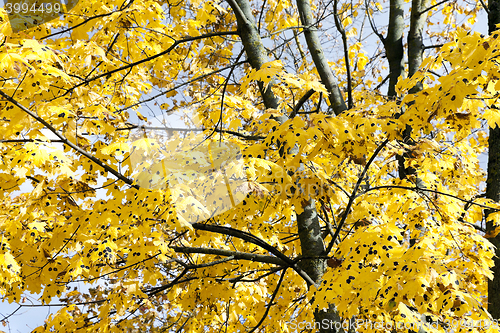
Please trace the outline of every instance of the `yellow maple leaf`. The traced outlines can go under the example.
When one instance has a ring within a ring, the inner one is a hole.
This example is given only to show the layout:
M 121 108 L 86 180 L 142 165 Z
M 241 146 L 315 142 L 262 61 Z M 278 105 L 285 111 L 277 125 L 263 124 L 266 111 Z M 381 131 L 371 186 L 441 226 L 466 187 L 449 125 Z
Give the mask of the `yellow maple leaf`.
M 108 155 L 123 155 L 126 153 L 130 151 L 130 147 L 129 143 L 117 142 L 103 148 L 101 150 L 102 153 Z

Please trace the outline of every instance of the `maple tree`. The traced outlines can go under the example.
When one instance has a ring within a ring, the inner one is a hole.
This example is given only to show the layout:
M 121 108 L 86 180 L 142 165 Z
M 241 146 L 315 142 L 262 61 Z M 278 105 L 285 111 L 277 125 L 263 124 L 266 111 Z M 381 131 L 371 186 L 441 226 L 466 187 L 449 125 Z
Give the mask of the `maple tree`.
M 497 102 L 500 84 L 497 54 L 500 49 L 498 4 L 423 0 L 378 2 L 364 1 L 229 1 L 82 0 L 68 4 L 60 16 L 19 15 L 2 10 L 0 24 L 0 189 L 0 291 L 5 302 L 28 306 L 58 306 L 35 332 L 208 331 L 258 331 L 283 332 L 306 329 L 337 333 L 336 328 L 322 326 L 323 321 L 340 323 L 344 318 L 386 325 L 358 325 L 357 332 L 386 332 L 390 322 L 394 332 L 410 330 L 395 323 L 430 323 L 417 332 L 475 331 L 494 332 L 499 328 L 487 324 L 499 318 L 492 269 L 498 270 L 493 244 L 498 244 L 499 200 L 494 138 L 500 118 Z M 489 12 L 490 35 L 482 35 L 471 28 L 482 12 Z M 156 123 L 160 115 L 179 114 L 185 128 Z M 487 173 L 479 167 L 479 156 L 489 148 L 490 160 Z M 30 295 L 39 295 L 37 305 L 25 302 Z

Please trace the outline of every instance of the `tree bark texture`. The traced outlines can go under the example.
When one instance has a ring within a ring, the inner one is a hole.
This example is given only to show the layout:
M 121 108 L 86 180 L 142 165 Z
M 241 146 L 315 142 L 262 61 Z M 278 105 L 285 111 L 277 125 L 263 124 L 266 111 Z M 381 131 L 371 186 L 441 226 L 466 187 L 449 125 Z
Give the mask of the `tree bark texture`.
M 489 128 L 489 134 L 488 143 L 489 149 L 488 153 L 487 180 L 487 184 L 486 197 L 500 202 L 500 129 L 497 125 L 495 128 Z M 493 271 L 494 279 L 488 282 L 488 310 L 494 319 L 500 319 L 500 234 L 495 237 L 488 240 L 496 247 L 496 255 L 493 259 L 494 263 Z M 488 18 L 489 32 L 491 34 L 497 30 L 496 25 L 500 23 L 500 0 L 489 0 L 488 6 L 489 8 Z M 492 222 L 487 222 L 486 227 L 487 233 L 491 232 L 495 229 Z M 491 212 L 486 211 L 486 220 Z
M 347 107 L 338 85 L 337 81 L 329 65 L 325 56 L 318 37 L 309 0 L 297 0 L 297 7 L 302 24 L 304 27 L 304 34 L 308 48 L 322 82 L 325 86 L 329 94 L 329 99 L 332 110 L 337 115 L 348 108 Z

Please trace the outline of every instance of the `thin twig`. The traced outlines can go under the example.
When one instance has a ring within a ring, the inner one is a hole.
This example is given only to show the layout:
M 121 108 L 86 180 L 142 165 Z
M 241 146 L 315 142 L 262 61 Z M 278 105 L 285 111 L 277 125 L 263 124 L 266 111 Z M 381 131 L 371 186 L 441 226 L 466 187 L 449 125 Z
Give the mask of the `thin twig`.
M 494 210 L 492 211 L 500 211 L 500 209 L 477 203 L 476 204 L 473 200 L 469 200 L 461 198 L 451 194 L 446 193 L 436 190 L 429 189 L 417 187 L 411 187 L 396 185 L 386 185 L 384 186 L 379 186 L 373 187 L 369 189 L 362 194 L 364 194 L 370 191 L 381 189 L 394 189 L 392 188 L 400 189 L 404 189 L 419 192 L 419 191 L 428 192 L 450 197 L 467 203 L 471 205 L 475 205 L 482 208 Z
M 93 162 L 127 184 L 138 189 L 138 185 L 133 185 L 133 181 L 120 173 L 118 171 L 107 165 L 97 158 L 73 143 L 60 134 L 54 127 L 42 118 L 30 110 L 13 98 L 1 90 L 0 91 L 0 95 L 8 101 L 13 104 L 32 117 L 42 124 L 61 140 L 61 142 L 75 150 L 82 155 L 86 157 Z
M 351 208 L 356 197 L 356 194 L 370 166 L 380 152 L 385 146 L 389 141 L 387 138 L 385 141 L 380 144 L 372 155 L 370 159 L 365 166 L 361 174 L 358 178 L 358 180 L 354 187 L 351 195 L 345 210 L 343 214 L 342 213 L 342 218 L 338 225 L 337 229 L 334 236 L 330 242 L 326 254 L 330 252 L 333 246 L 335 241 L 339 234 L 349 214 Z
M 443 44 L 437 44 L 435 45 L 423 46 L 423 50 L 434 48 L 439 48 L 445 45 Z
M 64 143 L 64 141 L 60 140 L 51 140 L 45 141 L 38 139 L 13 139 L 9 140 L 0 140 L 0 143 L 25 143 L 29 142 L 44 143 Z
M 348 105 L 348 109 L 352 109 L 354 105 L 353 103 L 352 90 L 352 79 L 350 65 L 349 54 L 348 49 L 347 38 L 345 30 L 342 25 L 339 18 L 338 13 L 337 4 L 338 6 L 338 0 L 334 0 L 334 17 L 335 25 L 341 36 L 343 44 L 344 52 L 344 60 L 346 69 L 347 79 L 347 83 Z
M 24 277 L 25 278 L 27 278 L 36 273 L 43 270 L 49 263 L 53 262 L 58 255 L 63 251 L 71 240 L 72 240 L 76 233 L 79 229 L 81 225 L 78 225 L 78 226 L 74 231 L 69 238 L 63 245 L 55 255 L 48 259 L 48 260 L 44 265 L 34 272 Z
M 420 12 L 419 11 L 419 15 L 421 15 L 435 8 L 436 7 L 437 7 L 444 3 L 450 1 L 448 0 L 443 0 L 439 2 L 434 5 L 431 6 L 425 9 Z
M 160 57 L 169 53 L 179 45 L 185 43 L 203 39 L 213 37 L 229 35 L 238 35 L 238 31 L 223 31 L 219 32 L 215 32 L 204 34 L 197 36 L 188 37 L 178 40 L 174 40 L 174 43 L 165 50 L 156 54 L 126 65 L 104 73 L 95 76 L 89 79 L 86 79 L 82 82 L 75 85 L 69 89 L 63 94 L 57 97 L 59 98 L 63 97 L 81 86 L 86 85 L 91 82 L 97 80 L 101 78 L 106 77 L 119 72 L 130 69 L 136 66 Z
M 366 0 L 365 3 L 366 9 L 366 13 L 369 21 L 370 27 L 371 25 L 372 30 L 378 37 L 382 42 L 383 43 L 385 43 L 385 39 L 381 33 L 379 33 L 375 25 L 369 12 L 370 8 L 369 7 L 369 0 Z
M 164 91 L 149 98 L 138 102 L 117 111 L 114 111 L 114 113 L 119 113 L 135 107 L 141 104 L 149 102 L 154 100 L 168 93 L 173 91 L 177 91 L 184 86 L 188 85 L 199 80 L 203 79 L 231 68 L 237 66 L 247 63 L 246 59 L 245 61 L 241 61 L 225 67 L 196 77 L 190 80 L 184 82 L 174 87 Z
M 283 281 L 284 277 L 286 273 L 286 268 L 281 274 L 279 280 L 270 300 L 266 307 L 266 309 L 261 319 L 257 324 L 257 325 L 250 330 L 249 333 L 251 333 L 255 332 L 264 321 L 266 319 L 270 309 L 279 291 L 279 289 Z
M 147 126 L 134 125 L 124 128 L 119 128 L 115 131 L 131 130 L 135 129 L 152 130 L 175 131 L 183 132 L 210 131 L 225 133 L 237 136 L 244 139 L 249 140 L 262 140 L 267 138 L 263 136 L 253 135 L 247 135 L 237 132 L 229 130 L 214 129 L 200 128 L 184 128 L 162 127 L 153 127 Z
M 122 7 L 117 11 L 115 11 L 108 13 L 97 15 L 90 18 L 85 19 L 84 21 L 76 25 L 60 31 L 51 34 L 40 38 L 40 40 L 46 39 L 54 36 L 59 34 L 63 34 L 67 32 L 85 24 L 95 19 L 109 16 L 124 10 L 131 6 L 134 1 L 135 0 L 131 0 L 126 6 Z

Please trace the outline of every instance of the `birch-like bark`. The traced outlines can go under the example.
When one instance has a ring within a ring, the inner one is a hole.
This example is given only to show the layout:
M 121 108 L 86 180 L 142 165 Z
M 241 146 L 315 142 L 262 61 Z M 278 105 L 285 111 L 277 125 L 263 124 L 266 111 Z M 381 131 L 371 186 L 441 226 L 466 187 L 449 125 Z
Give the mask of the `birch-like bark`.
M 412 6 L 410 20 L 410 28 L 408 36 L 408 61 L 409 67 L 408 76 L 411 77 L 417 72 L 421 65 L 423 58 L 424 45 L 423 42 L 423 31 L 425 24 L 426 10 L 429 0 L 412 0 Z M 417 175 L 417 171 L 412 167 L 405 167 L 405 161 L 410 158 L 412 158 L 411 154 L 405 153 L 404 155 L 400 155 L 397 157 L 399 165 L 399 175 L 401 180 L 411 175 L 415 175 L 415 179 L 417 186 L 421 187 L 424 185 L 421 180 Z M 407 125 L 403 133 L 403 142 L 406 144 L 413 144 L 411 137 L 412 128 L 408 125 Z M 417 82 L 417 84 L 408 92 L 412 93 L 416 93 L 422 90 L 423 86 L 421 82 Z
M 408 59 L 409 69 L 408 76 L 411 77 L 417 72 L 422 62 L 423 58 L 424 45 L 423 44 L 423 31 L 425 24 L 425 14 L 421 13 L 427 8 L 429 1 L 427 0 L 412 0 L 410 27 L 408 38 Z M 421 82 L 418 82 L 410 91 L 410 93 L 415 93 L 422 90 L 423 86 Z
M 325 56 L 319 39 L 317 33 L 309 0 L 297 0 L 297 7 L 302 24 L 304 27 L 304 35 L 312 58 L 320 77 L 321 81 L 325 86 L 329 94 L 328 97 L 334 114 L 339 115 L 342 111 L 347 110 L 347 107 L 332 70 L 329 65 Z
M 408 61 L 409 65 L 408 72 L 409 77 L 413 76 L 418 70 L 422 62 L 423 58 L 424 45 L 423 44 L 423 31 L 425 23 L 425 15 L 424 10 L 427 6 L 428 0 L 412 0 L 412 6 L 410 20 L 410 28 L 407 39 L 408 41 Z M 424 187 L 422 180 L 418 177 L 417 170 L 412 167 L 406 167 L 404 162 L 413 157 L 412 153 L 408 152 L 397 156 L 399 171 L 399 176 L 401 180 L 410 176 L 414 176 L 417 187 Z M 411 126 L 407 125 L 403 133 L 403 138 L 402 142 L 409 145 L 415 144 L 411 137 L 412 130 Z M 409 93 L 413 94 L 422 90 L 423 86 L 421 82 L 418 82 L 414 87 L 410 89 Z M 416 244 L 418 238 L 410 238 L 410 247 Z M 417 227 L 421 235 L 425 232 L 425 228 Z
M 248 0 L 228 0 L 228 2 L 236 16 L 237 19 L 238 29 L 247 58 L 252 68 L 259 70 L 263 64 L 269 61 L 266 51 L 264 47 L 249 4 Z M 270 108 L 277 109 L 279 106 L 279 100 L 274 94 L 271 89 L 271 83 L 266 89 L 263 85 L 263 83 L 259 81 L 258 85 L 266 108 Z M 282 119 L 283 122 L 286 119 Z
M 388 97 L 396 97 L 396 92 L 395 88 L 399 77 L 404 77 L 404 53 L 403 44 L 404 16 L 404 0 L 390 0 L 389 24 L 388 29 L 387 37 L 384 38 L 383 42 L 389 64 L 389 82 Z

